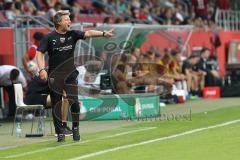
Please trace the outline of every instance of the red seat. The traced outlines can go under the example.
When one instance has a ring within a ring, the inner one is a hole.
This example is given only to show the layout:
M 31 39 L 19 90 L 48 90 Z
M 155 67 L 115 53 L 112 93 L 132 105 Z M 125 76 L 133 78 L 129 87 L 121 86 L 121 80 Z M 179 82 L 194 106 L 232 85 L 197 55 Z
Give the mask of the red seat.
M 77 21 L 80 22 L 85 22 L 98 23 L 102 23 L 105 17 L 108 17 L 106 16 L 105 16 L 97 14 L 88 14 L 90 15 L 86 14 L 80 14 L 78 15 L 77 16 Z M 113 16 L 111 17 L 113 20 L 113 21 L 117 18 Z

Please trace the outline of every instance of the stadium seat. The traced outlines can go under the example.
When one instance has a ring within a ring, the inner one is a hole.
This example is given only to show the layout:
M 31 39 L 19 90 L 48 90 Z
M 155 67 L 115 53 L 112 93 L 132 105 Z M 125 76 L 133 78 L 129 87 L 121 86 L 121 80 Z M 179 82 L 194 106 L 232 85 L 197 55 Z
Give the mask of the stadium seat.
M 105 18 L 108 17 L 110 16 L 108 16 L 96 14 L 79 14 L 76 16 L 76 20 L 79 22 L 83 22 L 96 23 L 102 23 Z M 114 21 L 118 18 L 115 16 L 111 16 L 109 17 Z
M 15 125 L 17 116 L 18 115 L 18 111 L 21 110 L 22 110 L 20 119 L 22 120 L 20 122 L 22 123 L 23 118 L 23 114 L 25 110 L 34 110 L 33 119 L 32 117 L 31 132 L 32 135 L 33 131 L 33 124 L 36 113 L 36 110 L 40 110 L 40 114 L 38 118 L 37 117 L 38 121 L 38 126 L 42 121 L 44 125 L 44 106 L 40 104 L 36 105 L 26 105 L 23 100 L 23 91 L 22 84 L 14 84 L 14 90 L 16 106 L 17 106 L 16 109 L 13 125 L 12 132 L 12 136 L 13 134 Z

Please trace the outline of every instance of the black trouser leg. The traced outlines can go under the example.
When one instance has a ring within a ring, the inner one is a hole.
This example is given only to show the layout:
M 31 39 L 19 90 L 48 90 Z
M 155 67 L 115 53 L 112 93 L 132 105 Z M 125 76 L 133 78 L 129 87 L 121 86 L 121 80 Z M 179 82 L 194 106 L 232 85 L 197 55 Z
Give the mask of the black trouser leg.
M 66 92 L 69 103 L 70 108 L 71 107 L 72 123 L 73 127 L 77 127 L 79 126 L 79 122 L 80 108 L 78 98 L 78 87 L 75 86 L 69 87 L 67 84 L 66 88 Z
M 54 125 L 56 134 L 61 134 L 63 133 L 62 116 L 62 97 L 64 85 L 64 75 L 63 73 L 59 73 L 57 72 L 53 74 L 52 75 L 50 71 L 49 73 L 49 81 L 48 81 L 50 92 L 51 104 L 53 120 Z
M 74 127 L 78 127 L 79 125 L 79 118 L 80 110 L 79 103 L 77 97 L 71 97 L 70 95 L 69 99 L 73 100 L 72 103 L 71 105 L 70 103 L 72 118 L 72 126 Z
M 15 115 L 16 107 L 15 99 L 14 88 L 13 86 L 8 86 L 3 88 L 7 89 L 6 90 L 8 94 L 9 100 L 9 108 L 8 117 L 11 117 Z
M 53 121 L 55 128 L 55 130 L 56 134 L 60 134 L 63 133 L 62 118 L 61 113 L 62 99 L 62 95 L 57 93 L 53 91 L 50 91 L 51 103 L 52 111 Z

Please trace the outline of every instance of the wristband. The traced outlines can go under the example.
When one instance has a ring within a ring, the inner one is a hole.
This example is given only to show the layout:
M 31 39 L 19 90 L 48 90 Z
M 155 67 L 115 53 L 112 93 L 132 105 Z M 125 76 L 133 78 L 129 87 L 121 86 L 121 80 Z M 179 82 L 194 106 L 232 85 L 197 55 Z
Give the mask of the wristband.
M 103 37 L 104 37 L 106 32 L 104 30 L 103 33 Z
M 46 70 L 47 69 L 44 68 L 40 69 L 38 73 L 39 73 L 40 75 L 41 71 L 45 70 L 46 72 Z

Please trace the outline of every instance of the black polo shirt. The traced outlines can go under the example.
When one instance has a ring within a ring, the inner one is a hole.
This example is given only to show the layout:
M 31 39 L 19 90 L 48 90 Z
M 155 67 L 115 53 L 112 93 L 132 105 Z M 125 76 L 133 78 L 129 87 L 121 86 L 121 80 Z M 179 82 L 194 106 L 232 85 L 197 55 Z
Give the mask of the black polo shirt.
M 79 39 L 85 39 L 85 32 L 73 30 L 69 31 L 64 34 L 60 34 L 55 31 L 53 31 L 46 35 L 41 42 L 37 50 L 43 53 L 45 53 L 47 52 L 49 56 L 49 70 L 51 71 L 55 69 L 58 66 L 70 58 L 73 58 L 74 56 L 74 51 L 76 43 Z M 72 65 L 74 66 L 74 62 Z

